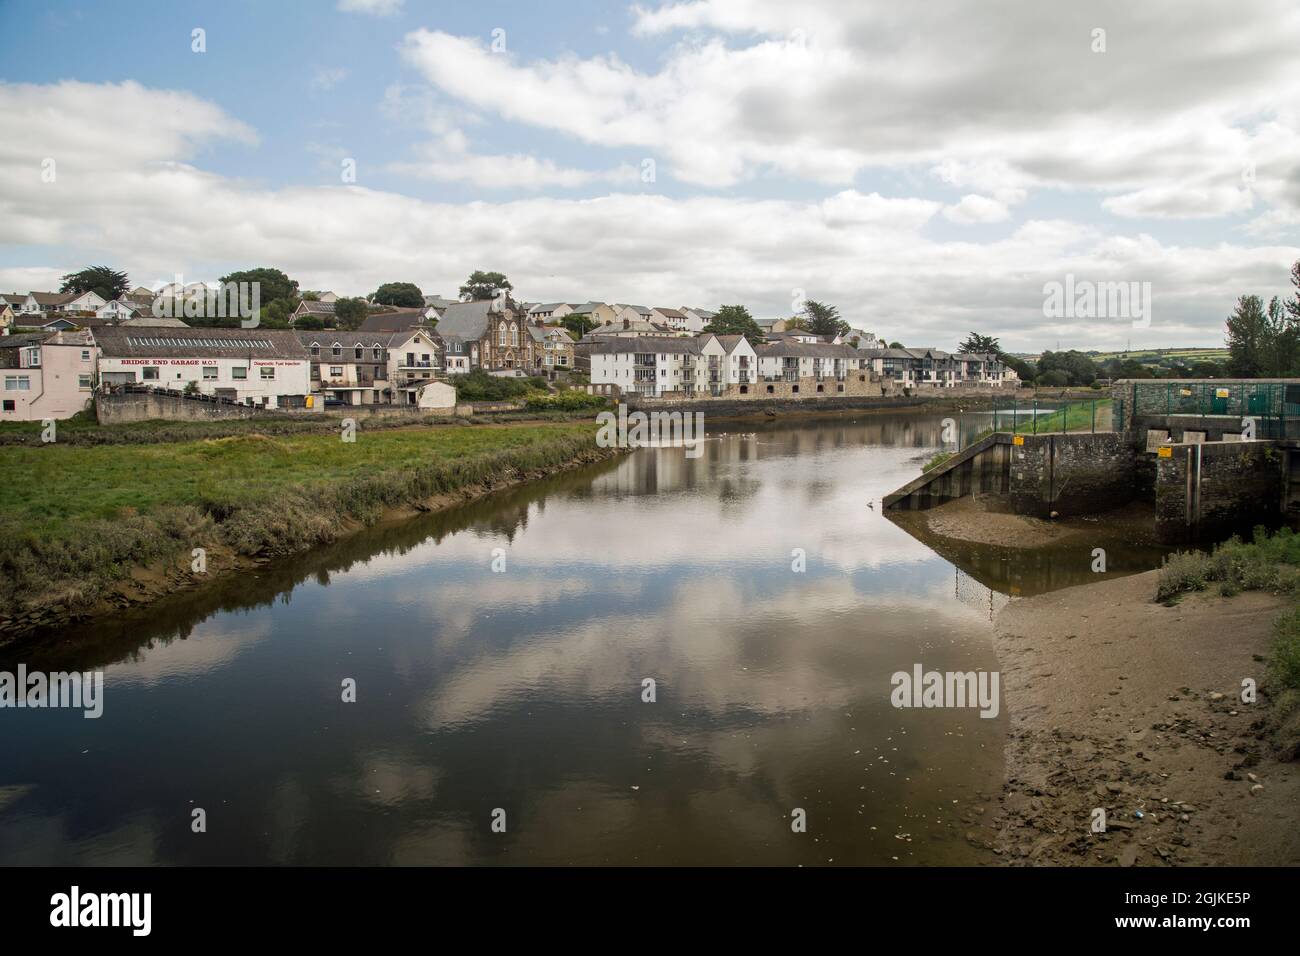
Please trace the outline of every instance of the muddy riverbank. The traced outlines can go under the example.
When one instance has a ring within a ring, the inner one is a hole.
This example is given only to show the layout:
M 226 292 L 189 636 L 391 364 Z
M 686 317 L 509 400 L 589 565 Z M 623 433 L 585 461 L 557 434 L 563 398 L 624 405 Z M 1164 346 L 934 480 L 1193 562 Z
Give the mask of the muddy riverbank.
M 1261 682 L 1272 624 L 1287 602 L 1272 594 L 1194 595 L 1171 607 L 1153 603 L 1158 573 L 1154 571 L 1011 601 L 995 618 L 995 641 L 1001 667 L 1004 701 L 1011 723 L 1006 752 L 1006 781 L 998 812 L 988 826 L 967 838 L 994 851 L 1010 864 L 1095 865 L 1300 865 L 1300 765 L 1276 760 L 1261 723 L 1268 699 L 1249 705 L 1239 699 L 1244 677 Z M 1097 807 L 1106 811 L 1106 832 L 1092 832 Z

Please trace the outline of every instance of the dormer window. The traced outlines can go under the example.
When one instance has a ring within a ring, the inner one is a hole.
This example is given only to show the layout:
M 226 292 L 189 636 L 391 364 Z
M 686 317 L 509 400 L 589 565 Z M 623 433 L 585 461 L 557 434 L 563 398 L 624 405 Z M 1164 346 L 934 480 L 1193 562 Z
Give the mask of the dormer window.
M 342 349 L 341 344 L 336 342 L 332 347 L 332 353 L 333 357 L 337 358 L 341 357 L 342 353 Z

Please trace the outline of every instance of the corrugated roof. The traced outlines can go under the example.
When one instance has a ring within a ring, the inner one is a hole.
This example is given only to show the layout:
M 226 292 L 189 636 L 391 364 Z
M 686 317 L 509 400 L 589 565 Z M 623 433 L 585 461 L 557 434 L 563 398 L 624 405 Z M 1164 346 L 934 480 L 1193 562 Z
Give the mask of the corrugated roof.
M 259 329 L 193 328 L 181 329 L 108 327 L 97 331 L 94 336 L 105 357 L 179 358 L 202 357 L 309 359 L 309 354 L 294 331 Z

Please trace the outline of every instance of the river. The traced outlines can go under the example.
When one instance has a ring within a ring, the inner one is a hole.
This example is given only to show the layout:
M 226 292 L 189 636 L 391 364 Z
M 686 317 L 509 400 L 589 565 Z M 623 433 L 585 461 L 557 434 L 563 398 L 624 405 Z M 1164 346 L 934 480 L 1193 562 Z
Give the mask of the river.
M 913 477 L 940 445 L 940 415 L 867 414 L 789 424 L 715 424 L 697 460 L 680 448 L 648 449 L 443 513 L 369 529 L 330 547 L 58 635 L 55 643 L 8 651 L 0 666 L 104 671 L 104 709 L 97 720 L 71 710 L 0 710 L 0 862 L 7 864 L 969 864 L 997 860 L 964 840 L 970 822 L 992 812 L 1001 783 L 1006 713 L 983 719 L 975 708 L 894 709 L 890 675 L 900 670 L 997 671 L 989 621 L 1004 597 L 1005 555 L 967 555 L 968 574 L 880 514 L 880 497 Z M 1041 560 L 1015 577 L 1022 589 L 1042 575 Z M 967 436 L 988 424 L 971 414 L 960 421 Z

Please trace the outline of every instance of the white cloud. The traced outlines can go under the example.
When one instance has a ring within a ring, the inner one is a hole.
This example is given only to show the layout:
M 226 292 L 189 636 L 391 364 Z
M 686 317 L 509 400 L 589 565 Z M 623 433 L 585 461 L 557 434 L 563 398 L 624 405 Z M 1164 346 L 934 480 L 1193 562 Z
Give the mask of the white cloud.
M 338 9 L 343 12 L 353 12 L 379 16 L 388 16 L 393 15 L 401 11 L 404 5 L 404 0 L 339 0 Z
M 314 89 L 325 91 L 331 90 L 344 80 L 350 74 L 346 68 L 337 67 L 318 68 L 314 74 L 311 83 Z
M 960 224 L 982 224 L 1002 222 L 1009 218 L 1010 212 L 1005 203 L 975 194 L 964 195 L 958 203 L 945 207 L 943 216 L 952 222 Z
M 835 0 L 694 0 L 633 9 L 635 35 L 683 35 L 654 71 L 638 69 L 613 54 L 581 59 L 571 53 L 533 61 L 489 51 L 482 41 L 425 29 L 408 34 L 402 51 L 439 91 L 473 108 L 517 123 L 568 134 L 583 142 L 662 156 L 667 174 L 699 186 L 730 186 L 770 173 L 847 186 L 863 171 L 923 165 L 958 188 L 1012 208 L 1034 188 L 1085 189 L 1119 197 L 1118 209 L 1152 208 L 1163 218 L 1239 209 L 1242 201 L 1218 187 L 1252 158 L 1259 164 L 1256 196 L 1300 209 L 1300 198 L 1284 188 L 1292 164 L 1259 162 L 1258 153 L 1289 144 L 1299 124 L 1300 61 L 1293 55 L 1300 11 L 1290 0 L 1256 0 L 1227 7 L 1215 0 L 1154 0 L 1137 8 L 1126 0 L 1102 0 L 1085 8 L 996 0 L 977 5 L 947 0 L 924 4 L 844 4 Z M 1149 190 L 1169 190 L 1171 183 L 1188 183 L 1207 192 L 1150 203 L 1138 196 Z M 1109 53 L 1091 53 L 1091 29 L 1103 21 L 1110 32 Z M 952 215 L 969 215 L 958 202 Z
M 204 146 L 257 143 L 255 133 L 214 106 L 192 96 L 126 84 L 62 84 L 0 88 L 0 248 L 28 248 L 21 267 L 0 268 L 0 291 L 51 287 L 58 276 L 92 262 L 127 269 L 136 283 L 176 274 L 207 278 L 240 267 L 274 264 L 309 286 L 356 294 L 393 280 L 414 281 L 434 291 L 455 288 L 473 268 L 501 268 L 528 299 L 556 300 L 573 297 L 665 304 L 743 302 L 757 315 L 788 315 L 792 288 L 837 305 L 850 323 L 905 342 L 952 346 L 972 327 L 997 335 L 1012 349 L 1074 344 L 1086 347 L 1121 344 L 1133 331 L 1124 323 L 1050 323 L 1042 317 L 1042 284 L 1072 272 L 1079 279 L 1151 281 L 1156 301 L 1151 341 L 1212 342 L 1221 340 L 1222 319 L 1241 292 L 1285 293 L 1289 266 L 1300 254 L 1294 245 L 1164 243 L 1144 234 L 1110 236 L 1067 219 L 1031 220 L 980 243 L 936 239 L 930 227 L 945 205 L 932 199 L 843 189 L 824 199 L 765 199 L 711 195 L 677 198 L 641 191 L 578 199 L 539 196 L 502 202 L 437 203 L 372 188 L 362 167 L 359 185 L 264 187 L 210 173 L 195 164 Z M 44 154 L 62 156 L 56 183 L 41 184 L 38 163 Z M 121 149 L 88 149 L 95 142 L 117 142 Z
M 548 187 L 573 188 L 599 183 L 629 186 L 639 181 L 640 175 L 638 168 L 626 163 L 610 169 L 590 170 L 559 166 L 551 161 L 524 154 L 496 155 L 474 153 L 470 150 L 467 139 L 461 131 L 452 129 L 446 132 L 441 138 L 418 147 L 416 160 L 390 163 L 386 168 L 393 172 L 440 181 L 466 183 L 483 188 L 536 190 Z

